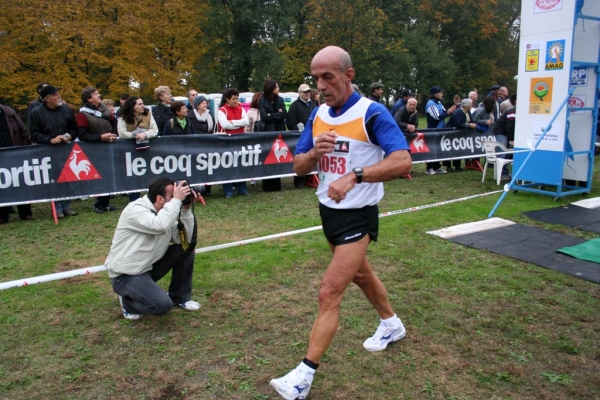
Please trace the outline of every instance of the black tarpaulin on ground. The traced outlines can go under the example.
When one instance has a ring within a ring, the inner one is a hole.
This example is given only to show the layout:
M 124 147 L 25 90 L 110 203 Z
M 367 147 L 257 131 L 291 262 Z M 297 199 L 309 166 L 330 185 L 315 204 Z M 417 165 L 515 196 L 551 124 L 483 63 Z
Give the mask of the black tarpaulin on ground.
M 582 230 L 600 233 L 600 208 L 590 209 L 571 204 L 571 205 L 547 209 L 526 212 L 522 214 L 535 220 L 547 223 L 563 225 Z
M 512 224 L 485 230 L 479 230 L 475 232 L 455 235 L 446 238 L 457 243 L 471 247 L 486 250 L 567 274 L 600 284 L 600 264 L 582 260 L 557 252 L 560 248 L 579 245 L 586 240 L 539 228 L 516 224 Z

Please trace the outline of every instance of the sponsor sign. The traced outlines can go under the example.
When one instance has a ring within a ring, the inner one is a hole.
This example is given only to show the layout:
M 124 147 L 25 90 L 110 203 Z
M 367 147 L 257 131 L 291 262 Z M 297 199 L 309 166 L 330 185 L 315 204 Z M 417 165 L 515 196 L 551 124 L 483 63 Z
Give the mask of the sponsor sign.
M 544 78 L 537 78 L 531 79 L 529 106 L 529 114 L 550 114 L 552 109 L 553 83 L 553 77 L 546 77 Z
M 563 0 L 535 0 L 534 13 L 536 14 L 548 12 L 562 10 L 562 4 Z
M 538 71 L 539 67 L 539 49 L 535 49 L 531 50 L 527 50 L 526 53 L 526 60 L 525 71 L 527 72 L 531 72 Z
M 157 176 L 166 176 L 173 180 L 185 178 L 192 184 L 213 184 L 253 179 L 264 179 L 275 176 L 293 176 L 293 155 L 300 132 L 262 132 L 239 135 L 196 135 L 159 137 L 150 141 L 150 149 L 136 152 L 133 140 L 121 139 L 111 144 L 80 142 L 54 146 L 42 145 L 15 147 L 0 149 L 0 206 L 33 201 L 48 201 L 90 195 L 106 195 L 147 189 L 148 183 Z M 486 155 L 480 143 L 484 140 L 495 140 L 495 136 L 475 130 L 425 129 L 406 136 L 407 142 L 410 146 L 413 163 L 467 156 L 479 157 Z M 350 154 L 350 144 L 346 140 L 336 143 L 336 153 L 340 158 Z
M 480 157 L 486 154 L 481 143 L 488 140 L 495 141 L 495 136 L 490 133 L 484 133 L 478 130 L 470 129 L 461 130 L 443 129 L 425 129 L 405 136 L 411 150 L 412 162 L 419 162 L 468 156 Z
M 588 80 L 587 68 L 586 67 L 583 67 L 579 68 L 573 68 L 571 74 L 570 81 L 570 85 L 573 86 L 579 86 L 583 87 L 587 86 Z
M 566 41 L 564 39 L 560 40 L 547 41 L 546 46 L 545 69 L 546 71 L 553 70 L 561 70 L 564 68 L 565 46 Z
M 526 56 L 525 71 L 528 72 L 533 72 L 538 71 L 539 67 L 539 60 L 541 44 L 539 43 L 527 43 L 525 48 L 526 52 Z
M 575 94 L 570 97 L 568 102 L 568 106 L 571 110 L 570 111 L 571 115 L 581 115 L 585 114 L 585 111 L 581 110 L 576 110 L 579 108 L 585 108 L 586 106 L 586 95 L 584 94 Z
M 161 137 L 151 140 L 149 149 L 136 152 L 133 140 L 121 139 L 109 145 L 103 143 L 75 142 L 56 146 L 41 145 L 5 148 L 0 150 L 0 204 L 29 201 L 48 200 L 133 191 L 146 189 L 150 181 L 157 176 L 166 176 L 174 180 L 184 178 L 192 184 L 225 182 L 253 178 L 260 179 L 272 176 L 293 175 L 293 152 L 300 134 L 296 132 L 261 132 L 260 134 L 226 135 L 198 135 Z

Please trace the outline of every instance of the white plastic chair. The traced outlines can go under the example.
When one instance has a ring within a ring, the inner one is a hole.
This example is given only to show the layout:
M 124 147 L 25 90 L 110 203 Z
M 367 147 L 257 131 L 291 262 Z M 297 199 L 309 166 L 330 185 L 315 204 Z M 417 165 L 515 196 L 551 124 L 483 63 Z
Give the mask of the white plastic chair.
M 486 155 L 486 160 L 483 172 L 482 183 L 484 182 L 487 169 L 489 164 L 494 164 L 494 176 L 497 182 L 497 185 L 499 185 L 501 180 L 502 170 L 504 166 L 513 162 L 513 159 L 499 158 L 496 155 L 496 148 L 500 148 L 501 152 L 505 152 L 509 151 L 504 145 L 498 142 L 494 141 L 482 141 L 482 145 L 485 151 Z

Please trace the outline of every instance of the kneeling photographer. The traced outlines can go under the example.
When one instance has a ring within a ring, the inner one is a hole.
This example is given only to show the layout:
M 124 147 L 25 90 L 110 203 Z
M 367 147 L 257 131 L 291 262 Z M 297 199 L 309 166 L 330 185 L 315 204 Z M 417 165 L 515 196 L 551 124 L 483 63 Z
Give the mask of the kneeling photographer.
M 138 319 L 142 314 L 163 315 L 169 312 L 174 305 L 189 311 L 197 311 L 201 305 L 191 299 L 192 281 L 197 233 L 195 218 L 190 208 L 199 196 L 196 189 L 192 189 L 185 180 L 174 182 L 164 177 L 158 177 L 150 183 L 147 195 L 129 204 L 122 212 L 113 239 L 110 251 L 105 263 L 114 291 L 118 294 L 123 316 L 128 319 Z M 164 291 L 156 282 L 173 270 L 168 292 Z

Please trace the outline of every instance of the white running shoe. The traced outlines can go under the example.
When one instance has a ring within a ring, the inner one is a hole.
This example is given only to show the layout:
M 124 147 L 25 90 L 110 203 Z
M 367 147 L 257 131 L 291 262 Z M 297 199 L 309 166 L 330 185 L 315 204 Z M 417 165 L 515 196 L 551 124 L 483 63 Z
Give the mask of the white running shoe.
M 426 174 L 429 175 L 435 175 L 436 173 L 434 169 L 432 168 L 428 169 L 427 168 Z
M 435 171 L 436 174 L 446 174 L 448 171 L 445 170 L 441 167 L 436 170 Z
M 187 301 L 187 302 L 179 304 L 178 306 L 188 311 L 195 311 L 199 310 L 201 306 L 198 302 L 191 300 Z
M 270 386 L 282 397 L 287 400 L 306 399 L 308 396 L 314 374 L 310 374 L 300 371 L 297 367 L 286 375 L 280 378 L 270 380 Z
M 123 316 L 127 319 L 130 320 L 136 320 L 140 318 L 141 318 L 141 315 L 140 314 L 136 314 L 130 313 L 126 310 L 123 303 L 122 296 L 118 295 L 119 302 L 121 307 Z
M 369 338 L 363 343 L 363 347 L 368 351 L 372 352 L 385 350 L 388 344 L 395 341 L 402 339 L 406 335 L 406 331 L 404 326 L 401 322 L 399 327 L 395 328 L 387 328 L 384 324 L 380 323 L 379 327 L 373 336 Z

